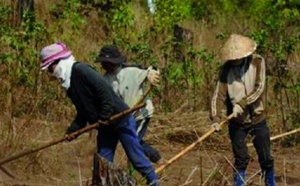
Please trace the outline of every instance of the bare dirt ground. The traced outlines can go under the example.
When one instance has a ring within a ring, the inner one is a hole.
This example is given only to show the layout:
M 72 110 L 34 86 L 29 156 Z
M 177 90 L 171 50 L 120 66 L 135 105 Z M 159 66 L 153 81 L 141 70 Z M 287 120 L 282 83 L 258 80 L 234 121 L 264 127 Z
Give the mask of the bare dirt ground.
M 62 143 L 36 153 L 6 164 L 3 166 L 10 171 L 15 178 L 10 177 L 4 171 L 0 170 L 0 185 L 7 186 L 80 186 L 89 184 L 92 174 L 92 166 L 93 154 L 95 151 L 95 133 L 91 134 L 84 134 L 74 141 L 70 143 Z M 226 128 L 219 134 L 213 134 L 186 154 L 163 170 L 160 174 L 160 182 L 162 186 L 173 186 L 228 185 L 232 185 L 232 168 L 233 160 Z M 155 116 L 151 123 L 146 140 L 159 150 L 166 161 L 194 142 L 210 128 L 207 128 L 209 121 L 206 113 L 198 112 L 196 113 L 185 113 L 181 114 L 173 113 Z M 272 143 L 272 148 L 275 161 L 277 186 L 300 186 L 300 153 L 299 144 L 291 147 L 282 147 L 280 139 Z M 18 121 L 19 124 L 15 131 L 23 130 L 26 125 L 27 135 L 20 137 L 24 142 L 11 152 L 1 152 L 2 156 L 9 156 L 28 148 L 33 148 L 60 137 L 66 126 L 55 123 L 48 123 L 44 121 L 32 121 L 24 120 L 23 123 Z M 248 177 L 247 181 L 248 185 L 263 185 L 260 175 L 260 170 L 254 149 L 250 147 L 249 152 L 253 158 L 249 165 L 247 172 Z M 127 165 L 125 156 L 121 147 L 118 148 L 114 164 L 126 170 Z M 277 123 L 275 119 L 269 122 L 272 129 L 273 125 Z M 276 135 L 278 131 L 272 130 L 272 135 Z M 139 181 L 140 176 L 136 173 L 136 177 Z M 38 122 L 40 127 L 35 127 Z M 56 131 L 56 135 L 50 135 Z M 157 168 L 161 165 L 153 165 Z M 2 124 L 5 120 L 1 120 Z

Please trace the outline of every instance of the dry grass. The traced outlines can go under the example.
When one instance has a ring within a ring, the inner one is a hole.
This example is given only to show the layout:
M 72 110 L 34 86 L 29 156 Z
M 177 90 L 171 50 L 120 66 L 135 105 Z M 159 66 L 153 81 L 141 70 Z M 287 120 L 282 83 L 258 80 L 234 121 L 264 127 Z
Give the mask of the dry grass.
M 11 77 L 0 77 L 1 90 L 0 95 L 0 107 L 1 112 L 0 121 L 0 158 L 6 157 L 30 148 L 35 148 L 52 140 L 61 137 L 76 112 L 71 104 L 65 101 L 65 93 L 56 82 L 50 82 L 45 74 L 40 75 L 39 94 L 31 95 L 26 87 L 11 87 Z M 150 127 L 146 139 L 160 150 L 165 159 L 170 159 L 205 133 L 209 128 L 208 108 L 212 91 L 209 86 L 197 85 L 196 96 L 196 105 L 192 101 L 192 91 L 188 89 L 180 90 L 176 87 L 170 87 L 169 95 L 164 95 L 162 91 L 155 95 L 154 100 L 157 110 Z M 0 185 L 49 185 L 54 186 L 65 185 L 69 186 L 76 185 L 84 185 L 91 177 L 91 169 L 92 157 L 95 150 L 95 139 L 87 134 L 70 143 L 63 143 L 4 165 L 20 179 L 12 179 L 0 170 Z M 222 132 L 211 136 L 165 170 L 161 176 L 162 185 L 178 186 L 189 185 L 231 185 L 232 175 L 232 157 L 226 127 Z M 57 21 L 51 16 L 49 7 L 54 3 L 63 2 L 59 0 L 49 0 L 47 1 L 36 1 L 37 18 L 46 25 L 49 30 L 56 30 L 48 39 L 39 44 L 47 44 L 57 41 L 67 42 L 77 59 L 93 65 L 94 57 L 90 54 L 97 53 L 102 45 L 113 40 L 112 36 L 106 36 L 103 30 L 104 19 L 93 9 L 86 18 L 86 23 L 80 30 L 80 36 L 74 35 L 67 24 L 62 26 L 63 34 L 57 29 Z M 217 34 L 223 32 L 233 32 L 244 33 L 247 27 L 246 21 L 241 23 L 233 17 L 226 27 L 220 25 L 208 26 L 205 21 L 187 20 L 181 24 L 194 32 L 193 48 L 198 49 L 204 47 L 214 54 L 218 52 L 221 44 L 220 40 L 216 39 Z M 281 146 L 284 140 L 275 141 L 273 148 L 275 156 L 278 185 L 300 185 L 298 177 L 300 153 L 296 146 L 299 138 L 291 139 L 293 145 L 287 149 Z M 278 100 L 278 95 L 272 92 L 274 78 L 269 76 L 269 83 L 267 88 L 268 118 L 272 135 L 279 134 L 287 129 L 283 129 L 281 107 Z M 140 4 L 130 4 L 136 15 L 136 25 L 127 34 L 141 34 L 149 32 L 150 28 L 153 23 Z M 149 36 L 144 42 L 150 45 L 158 61 L 158 67 L 167 68 L 168 61 L 160 49 L 169 35 L 160 34 L 154 38 Z M 259 167 L 255 158 L 255 151 L 251 148 L 250 153 L 254 158 L 249 167 L 249 185 L 260 185 L 259 174 Z M 122 149 L 118 147 L 118 152 L 115 163 L 122 168 L 126 168 L 126 159 Z M 213 85 L 215 76 L 213 70 L 205 67 L 201 61 L 195 61 L 195 69 L 200 70 L 211 70 L 210 80 Z M 286 115 L 290 111 L 290 107 L 298 104 L 297 99 L 292 99 L 289 106 L 285 97 L 283 107 Z M 165 98 L 172 101 L 169 106 L 173 112 L 169 113 L 165 112 L 161 101 Z M 123 48 L 123 52 L 130 60 L 135 54 Z M 297 62 L 299 58 L 299 53 L 294 53 L 290 59 Z M 0 63 L 0 74 L 5 71 L 5 66 Z M 63 32 L 72 39 L 64 41 Z M 49 90 L 56 95 L 48 99 Z M 293 68 L 291 72 L 296 75 L 299 69 Z M 172 52 L 171 47 L 167 47 L 167 54 Z M 132 42 L 138 42 L 137 38 L 133 37 Z M 291 126 L 298 121 L 289 121 Z M 147 61 L 141 61 L 145 65 L 149 65 Z M 218 57 L 212 66 L 215 67 Z M 18 112 L 18 116 L 11 114 Z M 10 3 L 8 0 L 0 1 Z M 292 97 L 291 92 L 288 96 Z
M 9 178 L 1 171 L 2 181 L 3 185 L 14 185 L 18 184 L 31 185 L 74 185 L 85 184 L 91 177 L 92 158 L 95 151 L 95 135 L 86 134 L 81 136 L 76 140 L 70 143 L 63 143 L 22 158 L 6 164 L 5 167 L 18 177 L 18 180 Z M 183 185 L 231 185 L 233 165 L 233 161 L 226 127 L 221 134 L 214 134 L 198 145 L 188 153 L 180 158 L 165 169 L 160 176 L 162 185 L 178 186 Z M 146 140 L 161 151 L 164 159 L 170 159 L 205 133 L 208 129 L 209 121 L 207 117 L 207 112 L 183 112 L 185 113 L 156 114 L 151 123 Z M 29 148 L 34 148 L 60 137 L 67 126 L 61 123 L 66 123 L 68 119 L 57 122 L 48 122 L 44 120 L 37 120 L 26 118 L 14 121 L 19 124 L 15 130 L 16 135 L 9 148 L 2 143 L 0 149 L 10 149 L 1 155 L 5 157 L 19 152 Z M 300 182 L 297 178 L 294 171 L 300 167 L 298 163 L 300 156 L 296 149 L 292 148 L 287 149 L 278 147 L 275 143 L 273 148 L 276 162 L 276 166 L 278 185 L 285 182 L 294 185 Z M 254 159 L 250 163 L 248 170 L 248 181 L 249 185 L 260 185 L 259 166 L 257 162 L 254 149 L 250 149 L 250 153 Z M 116 166 L 126 169 L 127 163 L 123 150 L 119 147 L 117 152 L 116 161 Z M 5 126 L 4 116 L 1 117 L 1 126 Z M 292 149 L 293 149 L 293 158 L 288 158 Z M 270 121 L 272 127 L 274 121 Z M 136 179 L 141 179 L 138 175 Z M 157 167 L 160 165 L 153 165 Z

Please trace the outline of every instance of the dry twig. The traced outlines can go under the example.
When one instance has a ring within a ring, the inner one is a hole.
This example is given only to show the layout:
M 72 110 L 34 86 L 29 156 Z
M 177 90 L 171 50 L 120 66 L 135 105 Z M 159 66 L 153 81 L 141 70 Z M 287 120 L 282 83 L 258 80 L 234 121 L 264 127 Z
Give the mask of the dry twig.
M 246 180 L 243 179 L 245 178 L 242 178 L 238 172 L 238 171 L 229 160 L 225 155 L 224 157 L 225 159 L 228 163 L 235 171 L 240 177 L 245 184 L 246 186 Z

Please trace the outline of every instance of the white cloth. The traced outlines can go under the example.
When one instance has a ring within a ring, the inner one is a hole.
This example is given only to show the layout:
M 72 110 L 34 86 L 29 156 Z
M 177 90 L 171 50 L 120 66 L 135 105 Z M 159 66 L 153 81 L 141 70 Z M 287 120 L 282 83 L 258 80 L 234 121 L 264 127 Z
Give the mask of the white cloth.
M 244 113 L 242 112 L 244 112 L 242 108 L 239 104 L 235 104 L 233 108 L 233 115 L 235 118 L 242 114 Z
M 159 85 L 160 77 L 159 78 L 160 74 L 159 70 L 150 69 L 148 73 L 147 77 L 149 81 L 153 86 L 157 86 Z
M 135 67 L 127 67 L 121 68 L 122 67 L 118 68 L 115 73 L 105 74 L 104 77 L 106 80 L 112 87 L 114 91 L 129 107 L 133 107 L 143 96 L 145 92 L 145 87 L 144 83 L 147 78 L 148 74 L 148 73 L 152 68 L 153 67 L 149 67 L 146 71 L 146 69 L 142 69 Z M 145 99 L 146 105 L 145 107 L 137 111 L 134 116 L 135 116 L 136 121 L 137 120 L 143 119 L 147 117 L 151 117 L 154 111 L 154 108 L 151 100 L 149 96 L 148 95 Z
M 147 4 L 150 12 L 151 14 L 155 14 L 156 8 L 155 7 L 154 0 L 147 0 Z
M 217 122 L 211 124 L 211 128 L 212 128 L 217 132 L 221 131 L 221 127 L 219 123 Z
M 76 62 L 74 56 L 72 55 L 67 58 L 63 59 L 61 59 L 55 68 L 53 73 L 52 75 L 57 78 L 61 81 L 61 86 L 67 90 L 70 86 L 71 77 L 72 67 L 75 62 Z

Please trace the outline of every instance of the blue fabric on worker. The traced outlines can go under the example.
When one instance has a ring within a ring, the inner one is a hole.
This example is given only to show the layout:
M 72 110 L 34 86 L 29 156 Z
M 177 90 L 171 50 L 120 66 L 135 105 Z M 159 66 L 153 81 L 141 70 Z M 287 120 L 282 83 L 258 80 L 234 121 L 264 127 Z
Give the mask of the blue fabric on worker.
M 98 145 L 98 153 L 106 159 L 113 162 L 116 147 L 119 139 L 129 159 L 132 163 L 134 167 L 138 171 L 149 180 L 158 180 L 157 176 L 154 172 L 151 163 L 147 159 L 143 151 L 138 139 L 136 135 L 135 126 L 135 121 L 132 115 L 131 115 L 116 123 L 113 125 L 103 126 L 99 127 L 98 132 L 98 139 L 97 137 Z

